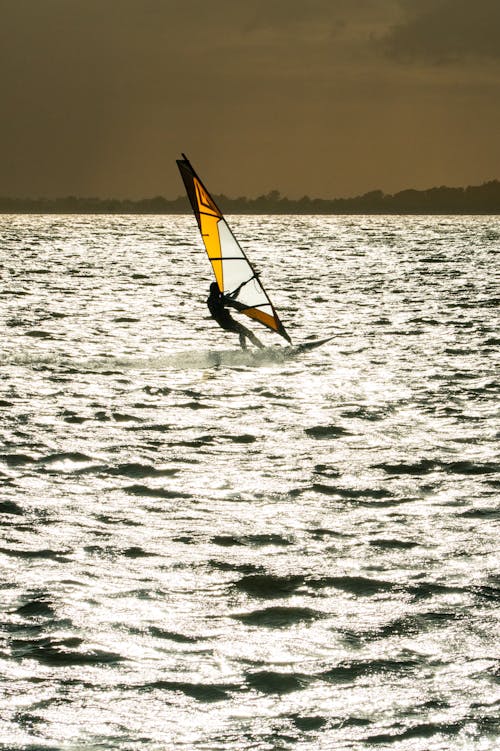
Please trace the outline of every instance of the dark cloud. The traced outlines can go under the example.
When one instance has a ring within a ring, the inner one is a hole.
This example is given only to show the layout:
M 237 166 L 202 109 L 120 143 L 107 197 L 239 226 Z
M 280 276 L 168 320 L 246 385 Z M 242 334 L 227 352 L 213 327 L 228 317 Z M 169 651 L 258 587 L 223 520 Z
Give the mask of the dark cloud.
M 317 26 L 322 26 L 326 30 L 331 26 L 343 25 L 364 16 L 368 16 L 374 11 L 380 15 L 380 9 L 386 5 L 387 0 L 359 0 L 353 5 L 352 0 L 309 0 L 305 2 L 301 0 L 254 0 L 254 2 L 245 4 L 246 8 L 245 14 L 248 20 L 248 28 L 271 28 L 277 30 L 285 30 L 291 28 L 303 28 Z
M 421 61 L 437 64 L 476 60 L 480 61 L 491 60 L 500 61 L 500 0 L 402 0 L 402 4 L 409 17 L 402 23 L 392 28 L 383 38 L 383 45 L 387 54 L 395 60 L 417 62 Z

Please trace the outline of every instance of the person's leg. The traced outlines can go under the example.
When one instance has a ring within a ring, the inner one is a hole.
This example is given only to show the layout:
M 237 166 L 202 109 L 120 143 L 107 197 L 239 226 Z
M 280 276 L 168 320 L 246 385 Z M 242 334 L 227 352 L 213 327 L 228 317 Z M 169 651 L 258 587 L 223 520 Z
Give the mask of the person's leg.
M 247 335 L 251 342 L 257 347 L 261 349 L 265 348 L 261 341 L 257 338 L 255 334 L 249 330 Z
M 240 345 L 243 350 L 247 350 L 246 339 L 246 335 L 244 331 L 240 330 L 239 333 L 239 339 Z
M 240 328 L 240 344 L 241 342 L 241 336 L 246 337 L 257 347 L 262 349 L 264 346 L 252 331 L 248 329 L 241 324 L 239 324 Z

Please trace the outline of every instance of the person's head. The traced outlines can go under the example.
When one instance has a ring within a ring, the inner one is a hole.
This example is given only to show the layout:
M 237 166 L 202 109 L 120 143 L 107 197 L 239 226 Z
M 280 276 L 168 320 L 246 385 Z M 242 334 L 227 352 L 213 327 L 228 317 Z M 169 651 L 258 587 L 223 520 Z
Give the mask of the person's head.
M 210 285 L 210 294 L 213 295 L 220 294 L 219 289 L 217 282 L 212 282 Z

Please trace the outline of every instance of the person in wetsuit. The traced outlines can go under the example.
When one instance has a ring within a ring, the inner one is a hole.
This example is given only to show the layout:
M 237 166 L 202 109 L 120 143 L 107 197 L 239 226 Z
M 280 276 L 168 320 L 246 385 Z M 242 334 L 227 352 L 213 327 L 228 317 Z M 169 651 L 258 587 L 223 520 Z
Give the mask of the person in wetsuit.
M 233 319 L 226 307 L 224 297 L 220 291 L 217 282 L 212 282 L 210 286 L 210 291 L 207 303 L 212 318 L 225 330 L 238 333 L 240 345 L 243 349 L 247 349 L 246 337 L 256 346 L 260 348 L 264 348 L 264 346 L 254 333 L 237 321 Z

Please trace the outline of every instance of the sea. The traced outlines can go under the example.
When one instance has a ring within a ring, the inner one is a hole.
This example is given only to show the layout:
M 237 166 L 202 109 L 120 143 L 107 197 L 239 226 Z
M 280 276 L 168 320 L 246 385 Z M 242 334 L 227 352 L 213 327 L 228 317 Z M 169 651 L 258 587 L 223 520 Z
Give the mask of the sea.
M 0 221 L 0 751 L 492 751 L 500 747 L 499 487 L 498 414 L 500 216 L 229 216 L 230 225 L 256 267 L 294 344 L 332 336 L 322 347 L 294 356 L 284 339 L 247 320 L 267 348 L 241 351 L 236 335 L 220 330 L 205 307 L 211 272 L 193 216 L 2 215 Z

